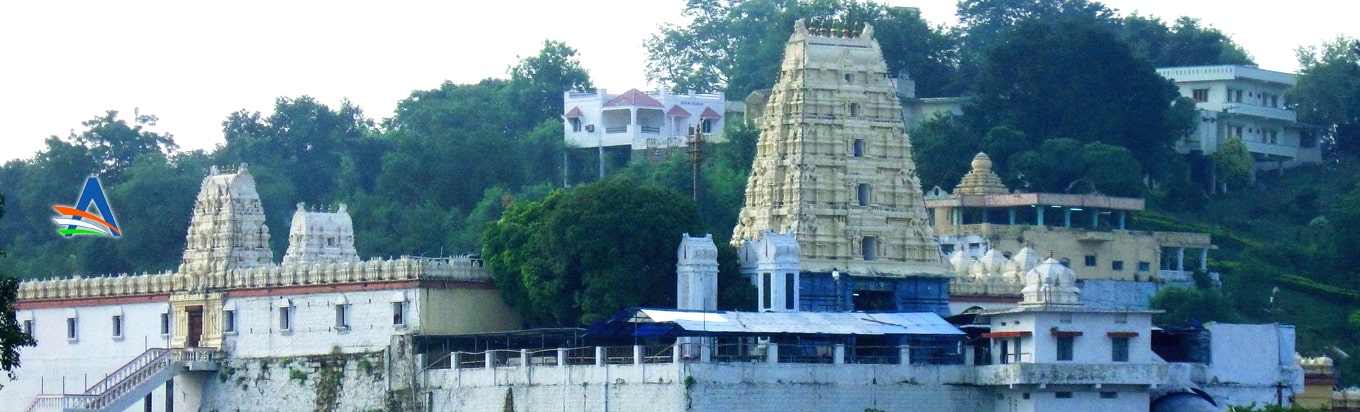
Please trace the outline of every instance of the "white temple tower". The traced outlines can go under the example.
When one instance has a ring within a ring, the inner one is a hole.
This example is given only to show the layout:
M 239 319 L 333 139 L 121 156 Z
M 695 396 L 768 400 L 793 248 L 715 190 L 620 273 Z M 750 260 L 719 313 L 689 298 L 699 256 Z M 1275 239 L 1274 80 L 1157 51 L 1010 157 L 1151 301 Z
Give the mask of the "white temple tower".
M 801 272 L 799 257 L 801 248 L 792 234 L 767 232 L 758 239 L 745 242 L 740 250 L 740 261 L 743 274 L 755 285 L 758 291 L 757 300 L 758 311 L 789 312 L 799 311 Z
M 298 203 L 290 225 L 289 246 L 282 263 L 285 265 L 300 264 L 354 262 L 360 261 L 354 246 L 354 233 L 352 219 L 348 214 L 346 205 L 341 204 L 336 212 L 306 211 L 304 203 Z
M 204 180 L 194 206 L 193 215 L 187 235 L 187 242 L 179 272 L 188 275 L 201 275 L 225 273 L 235 269 L 244 269 L 266 266 L 272 264 L 272 252 L 269 246 L 269 233 L 254 180 L 243 162 L 235 172 L 221 172 L 215 166 Z
M 800 19 L 786 46 L 781 72 L 757 123 L 760 135 L 742 209 L 732 237 L 734 247 L 760 238 L 766 233 L 792 233 L 801 249 L 802 270 L 816 272 L 845 271 L 853 274 L 879 276 L 940 275 L 946 273 L 927 215 L 902 117 L 900 104 L 871 26 L 865 25 L 862 33 L 808 29 Z
M 717 309 L 717 279 L 718 275 L 717 250 L 711 234 L 701 237 L 690 237 L 687 232 L 683 237 L 677 251 L 677 309 L 713 311 Z

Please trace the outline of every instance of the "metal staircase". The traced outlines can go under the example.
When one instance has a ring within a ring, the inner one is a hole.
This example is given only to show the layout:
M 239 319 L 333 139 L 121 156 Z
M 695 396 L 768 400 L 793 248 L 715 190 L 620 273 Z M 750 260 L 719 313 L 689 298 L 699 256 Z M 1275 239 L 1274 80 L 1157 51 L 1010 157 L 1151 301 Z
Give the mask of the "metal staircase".
M 219 353 L 216 349 L 195 348 L 177 349 L 153 348 L 136 357 L 80 394 L 41 394 L 26 408 L 29 412 L 58 410 L 67 412 L 86 411 L 123 411 L 178 374 L 187 370 L 216 370 Z

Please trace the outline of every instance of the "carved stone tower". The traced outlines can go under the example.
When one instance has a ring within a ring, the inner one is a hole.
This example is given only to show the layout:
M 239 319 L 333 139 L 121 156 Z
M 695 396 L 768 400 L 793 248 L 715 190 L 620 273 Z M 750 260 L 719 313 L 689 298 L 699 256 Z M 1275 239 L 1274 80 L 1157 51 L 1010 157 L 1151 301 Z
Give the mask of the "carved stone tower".
M 352 220 L 345 205 L 341 204 L 336 212 L 306 211 L 304 203 L 299 203 L 292 219 L 289 237 L 289 246 L 282 262 L 285 265 L 323 263 L 360 262 L 354 245 L 354 234 Z
M 223 273 L 232 270 L 266 266 L 272 263 L 272 252 L 269 247 L 269 235 L 255 183 L 245 164 L 241 164 L 235 172 L 220 172 L 215 166 L 205 179 L 198 194 L 187 236 L 187 242 L 179 273 L 194 276 Z
M 809 29 L 799 20 L 786 48 L 779 78 L 756 122 L 760 135 L 742 210 L 732 238 L 735 247 L 762 237 L 765 232 L 792 233 L 799 243 L 802 270 L 815 272 L 846 271 L 853 274 L 883 276 L 940 275 L 946 272 L 927 216 L 896 93 L 871 26 L 866 25 L 861 33 Z
M 718 266 L 717 259 L 717 249 L 710 234 L 703 237 L 690 237 L 687 232 L 683 237 L 677 251 L 677 309 L 716 311 Z

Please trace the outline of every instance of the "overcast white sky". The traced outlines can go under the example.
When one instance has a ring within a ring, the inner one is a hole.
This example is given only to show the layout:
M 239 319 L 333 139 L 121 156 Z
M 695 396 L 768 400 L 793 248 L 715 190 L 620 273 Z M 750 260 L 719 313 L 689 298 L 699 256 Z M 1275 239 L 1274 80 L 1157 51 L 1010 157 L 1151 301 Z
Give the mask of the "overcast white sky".
M 580 59 L 598 86 L 619 91 L 633 87 L 644 88 L 645 52 L 640 44 L 662 23 L 679 21 L 684 0 L 482 1 L 275 1 L 243 0 L 230 2 L 141 1 L 16 1 L 0 3 L 0 162 L 33 156 L 48 135 L 64 136 L 104 110 L 120 110 L 129 120 L 134 108 L 161 118 L 154 130 L 172 133 L 183 150 L 210 149 L 222 143 L 221 120 L 238 109 L 269 112 L 276 97 L 310 95 L 333 107 L 346 97 L 378 120 L 390 116 L 395 104 L 413 90 L 434 88 L 447 79 L 461 84 L 504 74 L 520 57 L 536 54 L 545 38 L 564 42 L 580 51 Z M 1103 2 L 1125 14 L 1135 11 L 1169 20 L 1187 14 L 1234 37 L 1266 70 L 1295 71 L 1294 48 L 1319 43 L 1341 34 L 1360 38 L 1360 29 L 1348 24 L 1360 5 L 1349 1 L 1300 0 L 1256 5 L 1234 0 L 1111 0 Z M 953 25 L 956 0 L 887 0 L 891 5 L 919 7 L 927 21 Z

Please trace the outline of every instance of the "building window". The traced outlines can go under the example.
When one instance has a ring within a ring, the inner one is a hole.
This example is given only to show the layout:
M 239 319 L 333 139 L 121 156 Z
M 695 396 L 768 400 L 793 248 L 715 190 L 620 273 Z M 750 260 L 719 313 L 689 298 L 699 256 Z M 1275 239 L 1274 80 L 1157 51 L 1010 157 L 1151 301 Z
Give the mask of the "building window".
M 1150 262 L 1141 261 L 1139 262 L 1138 263 L 1138 271 L 1144 271 L 1142 272 L 1150 271 Z
M 1112 337 L 1112 362 L 1129 362 L 1129 350 L 1130 338 L 1124 337 Z
M 1022 393 L 1022 399 L 1028 400 L 1031 396 L 1030 393 L 1026 392 L 1027 393 Z
M 582 124 L 580 118 L 573 117 L 568 119 L 572 130 L 572 132 L 580 132 L 582 128 Z
M 349 330 L 348 313 L 348 305 L 344 304 L 337 304 L 335 307 L 335 326 L 336 330 Z
M 1278 100 L 1279 96 L 1273 95 L 1272 94 L 1269 98 L 1269 103 L 1270 107 L 1274 108 L 1278 108 L 1279 106 Z
M 1206 89 L 1192 89 L 1192 95 L 1193 99 L 1197 102 L 1207 102 L 1208 98 L 1209 89 L 1205 88 Z
M 66 319 L 67 333 L 67 340 L 76 340 L 78 336 L 77 331 L 77 318 L 73 317 L 69 317 Z
M 850 103 L 849 107 L 850 115 L 851 117 L 855 117 L 859 116 L 859 111 L 860 107 L 858 103 Z
M 235 309 L 231 310 L 223 310 L 223 332 L 228 333 L 232 333 L 236 332 L 236 325 Z
M 793 310 L 795 306 L 795 294 L 794 292 L 796 287 L 794 275 L 793 273 L 784 273 L 784 305 L 786 310 Z
M 291 307 L 285 307 L 279 307 L 279 327 L 281 331 L 291 331 Z
M 701 122 L 701 127 L 702 133 L 712 133 L 713 123 L 712 119 L 703 119 Z
M 854 75 L 849 73 L 845 74 L 844 75 L 844 79 L 847 84 L 852 84 L 854 80 Z
M 1233 102 L 1240 103 L 1242 102 L 1243 95 L 1243 91 L 1241 90 L 1231 90 L 1233 94 Z
M 1116 392 L 1104 391 L 1105 392 L 1101 392 L 1100 397 L 1103 399 L 1116 399 L 1118 398 L 1117 394 L 1119 394 Z
M 1010 359 L 1009 346 L 1009 342 L 1003 339 L 999 341 L 999 364 L 1006 364 L 1011 363 Z
M 772 287 L 772 273 L 762 273 L 762 283 L 760 292 L 762 296 L 761 310 L 769 310 L 772 306 L 772 299 L 771 295 Z
M 393 325 L 401 326 L 405 325 L 406 321 L 404 316 L 404 312 L 405 306 L 404 302 L 392 302 L 393 316 Z
M 864 237 L 862 240 L 862 250 L 863 260 L 870 261 L 876 260 L 876 237 Z
M 112 318 L 112 326 L 111 324 L 112 336 L 115 338 L 123 338 L 123 315 L 113 315 Z
M 1097 262 L 1096 257 L 1095 255 L 1086 255 L 1085 258 L 1084 263 L 1086 267 L 1093 267 L 1097 266 Z
M 1242 138 L 1243 138 L 1244 134 L 1243 133 L 1243 128 L 1240 126 L 1235 126 L 1233 129 L 1233 137 Z
M 31 337 L 34 333 L 34 325 L 33 320 L 29 319 L 23 321 L 23 333 Z
M 1073 360 L 1073 356 L 1074 336 L 1057 336 L 1056 355 L 1056 360 L 1061 361 L 1069 361 Z
M 869 184 L 859 184 L 857 187 L 857 198 L 859 206 L 868 206 L 870 202 L 870 188 Z
M 1117 261 L 1112 261 L 1112 265 L 1111 266 L 1112 270 L 1116 271 L 1120 271 L 1124 270 L 1124 263 L 1123 261 L 1115 260 Z
M 1070 399 L 1074 396 L 1072 392 L 1063 391 L 1065 392 L 1055 392 L 1055 398 L 1060 399 Z
M 855 139 L 852 146 L 853 156 L 856 157 L 863 157 L 865 150 L 865 141 L 862 139 Z

